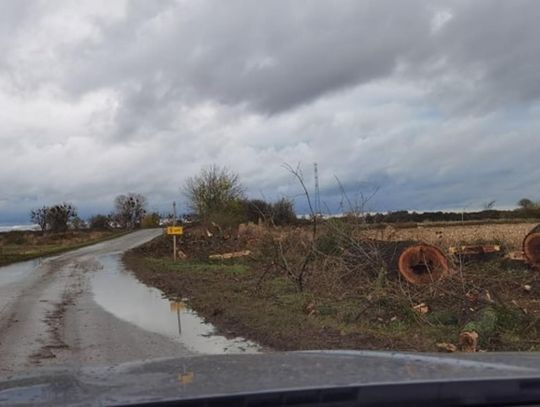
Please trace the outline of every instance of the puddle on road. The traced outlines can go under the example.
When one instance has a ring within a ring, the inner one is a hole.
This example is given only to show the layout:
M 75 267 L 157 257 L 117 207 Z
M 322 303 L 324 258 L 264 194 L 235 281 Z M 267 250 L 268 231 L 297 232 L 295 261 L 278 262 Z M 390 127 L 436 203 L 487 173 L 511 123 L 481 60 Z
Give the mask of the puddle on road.
M 193 311 L 188 308 L 185 302 L 174 302 L 164 298 L 160 290 L 145 285 L 140 282 L 129 272 L 125 271 L 121 262 L 119 256 L 104 256 L 99 258 L 103 266 L 103 270 L 94 273 L 92 279 L 92 287 L 94 295 L 94 299 L 100 306 L 120 319 L 127 321 L 145 330 L 161 334 L 181 343 L 191 350 L 197 352 L 207 354 L 240 353 L 253 353 L 260 350 L 259 346 L 242 338 L 228 339 L 214 333 L 215 329 L 211 324 L 206 323 Z
M 6 266 L 0 267 L 0 287 L 22 280 L 31 273 L 42 263 L 42 258 L 33 260 L 11 264 Z

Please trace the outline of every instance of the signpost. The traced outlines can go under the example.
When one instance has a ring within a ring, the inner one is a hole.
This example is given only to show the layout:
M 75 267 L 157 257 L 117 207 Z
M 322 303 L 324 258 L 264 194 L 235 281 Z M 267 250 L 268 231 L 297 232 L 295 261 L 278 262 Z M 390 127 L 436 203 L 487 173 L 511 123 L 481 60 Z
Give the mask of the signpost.
M 178 331 L 180 336 L 182 333 L 180 312 L 185 310 L 186 309 L 186 305 L 184 302 L 180 301 L 174 301 L 170 302 L 170 310 L 177 313 Z
M 173 202 L 173 226 L 171 227 L 167 227 L 167 234 L 173 236 L 173 260 L 176 261 L 177 255 L 176 242 L 177 244 L 177 236 L 183 234 L 183 227 L 181 226 L 176 226 L 176 202 Z
M 181 226 L 169 226 L 171 227 L 167 227 L 167 234 L 175 236 L 176 235 L 182 235 L 183 233 L 183 227 Z

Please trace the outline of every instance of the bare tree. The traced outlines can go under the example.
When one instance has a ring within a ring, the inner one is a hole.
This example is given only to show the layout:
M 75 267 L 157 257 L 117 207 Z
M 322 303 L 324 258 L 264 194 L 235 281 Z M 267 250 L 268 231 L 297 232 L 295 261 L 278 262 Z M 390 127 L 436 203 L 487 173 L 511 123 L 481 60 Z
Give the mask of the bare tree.
M 306 186 L 300 164 L 295 168 L 286 163 L 282 166 L 296 178 L 300 185 L 306 198 L 311 217 L 312 225 L 310 237 L 305 238 L 293 234 L 281 239 L 274 239 L 275 264 L 278 268 L 282 269 L 286 274 L 296 285 L 299 291 L 303 291 L 305 285 L 305 281 L 309 273 L 311 265 L 317 256 L 316 243 L 318 216 L 314 209 L 309 191 Z
M 70 223 L 78 218 L 76 207 L 69 203 L 60 203 L 62 204 L 57 204 L 50 207 L 45 206 L 31 211 L 31 221 L 38 224 L 43 233 L 48 230 L 54 232 L 66 232 Z
M 126 195 L 120 195 L 115 198 L 115 212 L 113 213 L 113 217 L 119 224 L 122 228 L 131 229 L 139 227 L 143 218 L 146 213 L 147 200 L 146 197 L 141 194 L 135 193 L 129 193 Z
M 317 232 L 318 218 L 319 214 L 316 213 L 309 191 L 305 183 L 303 173 L 299 163 L 294 169 L 290 164 L 286 163 L 282 166 L 287 170 L 296 178 L 300 185 L 307 202 L 311 218 L 312 218 L 312 227 L 313 239 L 315 239 Z
M 68 203 L 61 203 L 48 208 L 47 215 L 47 227 L 53 232 L 63 232 L 67 231 L 70 222 L 78 216 L 76 208 L 72 204 Z
M 47 228 L 47 223 L 48 219 L 47 219 L 49 208 L 45 206 L 42 207 L 37 209 L 35 209 L 31 210 L 31 221 L 36 224 L 38 224 L 42 232 L 45 232 Z
M 343 201 L 347 202 L 349 206 L 346 211 L 352 220 L 331 218 L 323 222 L 320 214 L 316 213 L 311 196 L 305 182 L 300 166 L 294 167 L 286 163 L 284 167 L 297 179 L 305 196 L 310 214 L 311 225 L 309 230 L 295 229 L 283 233 L 278 237 L 271 237 L 267 239 L 265 245 L 271 252 L 266 252 L 272 260 L 261 276 L 259 283 L 272 268 L 280 270 L 293 281 L 299 291 L 303 291 L 308 277 L 321 269 L 332 272 L 327 275 L 339 273 L 339 278 L 345 280 L 360 275 L 372 275 L 383 285 L 387 270 L 383 267 L 380 250 L 372 241 L 361 236 L 365 226 L 364 213 L 365 206 L 377 192 L 376 188 L 367 195 L 360 193 L 360 197 L 353 202 L 347 195 L 342 185 L 338 182 L 343 194 Z

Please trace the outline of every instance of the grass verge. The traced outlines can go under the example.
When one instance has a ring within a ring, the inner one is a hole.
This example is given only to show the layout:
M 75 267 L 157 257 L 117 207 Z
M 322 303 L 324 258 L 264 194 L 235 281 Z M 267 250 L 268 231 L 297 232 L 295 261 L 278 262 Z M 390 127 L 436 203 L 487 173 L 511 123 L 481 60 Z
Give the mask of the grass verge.
M 460 334 L 469 330 L 479 333 L 476 349 L 486 351 L 539 351 L 540 345 L 540 274 L 520 263 L 505 260 L 501 257 L 453 264 L 451 273 L 441 280 L 425 286 L 413 286 L 391 274 L 373 275 L 361 269 L 345 269 L 329 255 L 313 265 L 303 291 L 283 271 L 266 267 L 272 258 L 261 249 L 264 239 L 259 240 L 258 253 L 249 260 L 207 261 L 209 253 L 232 251 L 234 239 L 201 238 L 185 235 L 180 246 L 190 259 L 174 262 L 167 256 L 171 252 L 170 239 L 160 237 L 125 254 L 124 262 L 144 284 L 159 288 L 171 299 L 188 297 L 191 307 L 226 335 L 242 336 L 277 350 L 340 349 L 366 349 L 432 352 L 454 346 L 466 350 Z M 237 247 L 245 247 L 246 242 L 237 241 Z
M 93 233 L 83 233 L 71 235 L 60 239 L 54 236 L 49 237 L 47 241 L 43 239 L 37 244 L 26 238 L 21 233 L 21 241 L 14 243 L 9 243 L 0 245 L 0 266 L 4 266 L 10 264 L 23 261 L 60 254 L 67 251 L 73 250 L 105 241 L 119 237 L 129 233 L 124 231 L 120 232 L 108 232 Z
M 170 298 L 187 297 L 192 308 L 227 336 L 242 336 L 277 350 L 336 349 L 378 349 L 412 351 L 435 351 L 437 342 L 444 341 L 458 333 L 454 317 L 443 312 L 433 314 L 432 320 L 427 323 L 419 319 L 409 307 L 399 310 L 399 318 L 363 318 L 362 311 L 365 306 L 364 299 L 352 297 L 337 298 L 308 292 L 298 292 L 293 284 L 284 277 L 275 277 L 265 281 L 263 285 L 258 284 L 260 273 L 243 264 L 231 263 L 218 264 L 195 261 L 184 261 L 175 263 L 170 259 L 139 256 L 131 252 L 124 256 L 125 263 L 143 283 L 159 288 Z M 398 304 L 391 305 L 379 300 L 372 312 L 378 315 L 381 307 L 402 306 Z

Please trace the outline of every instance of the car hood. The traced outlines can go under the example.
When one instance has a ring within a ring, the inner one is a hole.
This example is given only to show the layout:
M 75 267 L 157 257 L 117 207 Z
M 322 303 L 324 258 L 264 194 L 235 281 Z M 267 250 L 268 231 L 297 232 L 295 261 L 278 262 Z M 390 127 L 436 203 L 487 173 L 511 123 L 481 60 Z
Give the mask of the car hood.
M 199 356 L 132 362 L 113 367 L 59 368 L 42 369 L 31 374 L 13 377 L 0 383 L 0 404 L 21 405 L 115 405 L 169 400 L 192 399 L 213 396 L 224 396 L 297 390 L 344 388 L 352 386 L 366 388 L 386 385 L 443 382 L 450 383 L 521 378 L 540 379 L 540 353 L 526 353 L 447 354 L 449 355 L 363 351 L 310 351 L 306 352 L 282 352 L 257 354 Z

